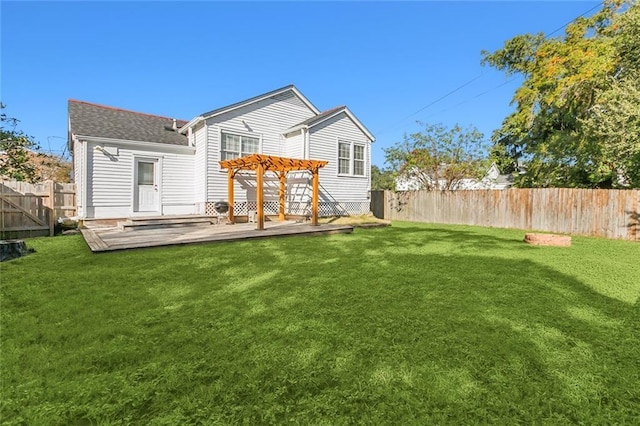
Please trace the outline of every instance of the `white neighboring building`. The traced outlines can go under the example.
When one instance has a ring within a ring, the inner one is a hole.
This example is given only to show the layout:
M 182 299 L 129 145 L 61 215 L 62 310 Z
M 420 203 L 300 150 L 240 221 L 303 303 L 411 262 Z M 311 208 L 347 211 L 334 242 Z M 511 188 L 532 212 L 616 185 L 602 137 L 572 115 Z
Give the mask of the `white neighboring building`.
M 482 179 L 468 178 L 461 179 L 454 190 L 478 190 L 495 189 L 500 190 L 509 188 L 513 182 L 513 177 L 510 175 L 502 175 L 494 162 L 493 162 Z M 401 176 L 396 179 L 396 191 L 413 191 L 421 189 L 421 185 L 418 180 Z M 439 187 L 443 187 L 446 183 L 442 180 Z
M 78 215 L 81 219 L 115 219 L 137 216 L 200 214 L 213 214 L 213 202 L 227 199 L 227 175 L 217 162 L 256 153 L 285 157 L 328 161 L 328 165 L 320 170 L 320 216 L 367 213 L 370 207 L 370 169 L 371 147 L 374 137 L 345 105 L 321 112 L 293 86 L 293 84 L 238 103 L 204 113 L 188 121 L 146 114 L 69 99 L 69 144 L 73 159 Z M 310 175 L 304 171 L 287 175 L 287 214 L 307 214 L 310 208 Z M 234 209 L 237 216 L 255 209 L 255 174 L 249 173 L 235 177 Z M 265 178 L 265 213 L 277 215 L 278 197 L 277 178 L 270 179 L 268 174 Z

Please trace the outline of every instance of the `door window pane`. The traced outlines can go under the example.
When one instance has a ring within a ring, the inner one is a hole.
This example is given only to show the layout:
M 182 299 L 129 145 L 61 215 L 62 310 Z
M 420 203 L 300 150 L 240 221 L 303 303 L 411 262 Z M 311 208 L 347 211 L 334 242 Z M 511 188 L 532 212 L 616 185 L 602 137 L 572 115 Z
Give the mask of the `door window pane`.
M 148 162 L 138 162 L 138 185 L 154 185 L 154 168 L 155 164 Z

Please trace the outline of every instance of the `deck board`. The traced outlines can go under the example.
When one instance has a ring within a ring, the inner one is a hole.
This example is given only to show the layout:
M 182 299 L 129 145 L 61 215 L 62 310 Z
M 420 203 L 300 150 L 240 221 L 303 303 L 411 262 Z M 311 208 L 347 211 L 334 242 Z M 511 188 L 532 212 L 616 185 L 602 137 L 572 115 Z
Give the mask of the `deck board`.
M 286 222 L 266 222 L 264 231 L 255 229 L 255 224 L 251 223 L 229 225 L 223 224 L 196 226 L 180 228 L 163 228 L 122 231 L 116 227 L 85 227 L 82 231 L 84 238 L 92 252 L 102 252 L 140 248 L 215 242 L 225 242 L 299 235 L 322 235 L 340 233 L 350 233 L 354 230 L 352 225 L 341 225 L 325 224 L 314 226 L 304 223 Z

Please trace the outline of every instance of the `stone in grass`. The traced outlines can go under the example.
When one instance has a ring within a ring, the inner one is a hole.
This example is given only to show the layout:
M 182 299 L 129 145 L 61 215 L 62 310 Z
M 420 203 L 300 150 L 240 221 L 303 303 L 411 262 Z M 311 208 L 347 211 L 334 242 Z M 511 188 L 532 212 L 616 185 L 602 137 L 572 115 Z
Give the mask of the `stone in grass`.
M 530 233 L 526 233 L 524 240 L 527 244 L 535 245 L 556 246 L 567 247 L 571 246 L 571 236 L 552 234 Z
M 34 252 L 34 250 L 27 248 L 26 243 L 22 240 L 0 240 L 0 262 L 5 261 L 24 256 L 29 253 Z

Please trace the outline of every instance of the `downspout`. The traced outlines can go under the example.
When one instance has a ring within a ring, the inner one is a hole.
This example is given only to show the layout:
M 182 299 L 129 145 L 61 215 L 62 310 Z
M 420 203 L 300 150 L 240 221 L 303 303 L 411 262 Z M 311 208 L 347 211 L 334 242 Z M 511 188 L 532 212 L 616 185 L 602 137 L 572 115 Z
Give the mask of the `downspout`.
M 309 134 L 309 130 L 308 128 L 304 128 L 302 129 L 304 142 L 303 143 L 303 159 L 310 159 L 310 155 Z
M 209 144 L 209 127 L 205 119 L 204 128 L 204 162 L 205 160 L 204 169 L 204 214 L 206 214 L 206 211 L 208 199 L 208 190 L 209 160 L 208 156 L 209 150 L 208 148 Z M 195 137 L 194 140 L 195 143 Z

